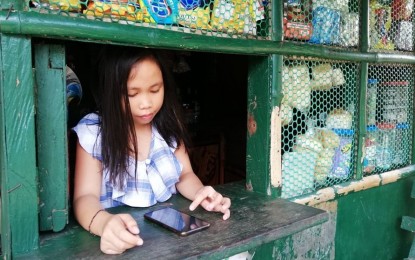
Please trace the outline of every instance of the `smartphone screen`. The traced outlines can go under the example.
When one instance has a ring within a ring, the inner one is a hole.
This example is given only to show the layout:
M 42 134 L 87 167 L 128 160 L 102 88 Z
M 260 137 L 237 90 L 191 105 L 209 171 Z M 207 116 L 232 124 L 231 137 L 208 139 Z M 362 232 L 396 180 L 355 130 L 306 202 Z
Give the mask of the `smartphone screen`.
M 179 211 L 169 207 L 168 207 L 148 212 L 144 214 L 145 219 L 149 220 L 155 223 L 159 224 L 168 229 L 182 236 L 184 236 L 200 231 L 209 227 L 211 225 L 205 221 L 195 217 Z

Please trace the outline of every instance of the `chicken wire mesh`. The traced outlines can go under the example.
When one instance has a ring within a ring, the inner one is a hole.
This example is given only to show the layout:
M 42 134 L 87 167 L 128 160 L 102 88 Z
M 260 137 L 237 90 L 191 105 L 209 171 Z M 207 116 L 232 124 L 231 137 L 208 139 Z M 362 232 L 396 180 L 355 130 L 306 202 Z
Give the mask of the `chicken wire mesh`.
M 108 22 L 124 23 L 132 25 L 156 27 L 162 29 L 166 29 L 197 33 L 221 37 L 243 38 L 266 39 L 268 35 L 269 25 L 269 15 L 271 4 L 268 0 L 30 0 L 28 3 L 31 11 L 67 15 Z
M 370 39 L 370 47 L 372 50 L 391 51 L 397 50 L 398 51 L 413 51 L 414 42 L 413 41 L 414 36 L 413 27 L 413 18 L 414 0 L 372 0 L 370 3 L 369 21 Z
M 286 198 L 298 196 L 328 186 L 347 181 L 353 177 L 356 166 L 355 161 L 357 133 L 356 122 L 357 87 L 359 83 L 359 67 L 358 63 L 323 60 L 308 60 L 304 59 L 298 60 L 285 57 L 282 75 L 282 91 L 283 97 L 281 105 L 282 137 L 282 197 Z
M 366 116 L 366 123 L 367 127 L 364 148 L 363 175 L 371 175 L 407 166 L 411 163 L 412 153 L 413 106 L 415 70 L 413 66 L 386 64 L 380 65 L 373 65 L 369 67 L 367 91 Z
M 290 40 L 299 41 L 317 44 L 340 46 L 348 48 L 354 48 L 359 46 L 359 39 L 360 17 L 359 13 L 360 7 L 360 1 L 356 0 L 284 0 L 284 16 L 283 20 L 284 28 L 284 40 Z

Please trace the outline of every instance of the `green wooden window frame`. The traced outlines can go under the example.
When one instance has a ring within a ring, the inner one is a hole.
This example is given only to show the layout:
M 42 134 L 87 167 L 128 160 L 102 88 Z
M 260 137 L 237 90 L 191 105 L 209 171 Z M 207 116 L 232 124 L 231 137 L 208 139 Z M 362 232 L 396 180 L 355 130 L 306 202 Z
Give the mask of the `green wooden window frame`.
M 327 59 L 355 62 L 360 64 L 360 79 L 366 79 L 369 64 L 386 63 L 395 63 L 415 66 L 415 53 L 392 52 L 388 53 L 369 50 L 369 1 L 361 2 L 361 15 L 360 46 L 358 50 L 350 50 L 328 46 L 301 44 L 283 40 L 282 27 L 282 10 L 283 0 L 272 1 L 270 40 L 220 38 L 152 28 L 146 28 L 78 19 L 71 17 L 28 12 L 24 1 L 9 0 L 0 2 L 2 8 L 0 12 L 1 67 L 0 74 L 0 132 L 2 140 L 0 144 L 1 194 L 2 219 L 1 234 L 2 256 L 6 258 L 36 249 L 39 245 L 39 191 L 36 140 L 34 79 L 32 69 L 32 46 L 31 37 L 49 38 L 63 40 L 70 40 L 184 50 L 251 55 L 248 85 L 248 115 L 252 120 L 248 122 L 247 145 L 247 189 L 277 198 L 281 193 L 281 180 L 271 170 L 280 160 L 278 151 L 271 151 L 271 146 L 279 142 L 272 138 L 273 117 L 281 103 L 281 84 L 283 60 L 284 55 L 305 56 Z M 359 113 L 358 147 L 362 147 L 364 113 Z M 61 130 L 57 143 L 61 149 L 65 149 L 66 132 Z M 365 98 L 366 82 L 361 82 L 358 95 Z M 66 171 L 61 168 L 64 158 L 56 167 L 66 179 Z M 365 99 L 359 98 L 359 111 L 365 111 L 364 105 Z M 60 221 L 65 218 L 65 211 L 57 213 L 56 218 Z M 67 193 L 63 185 L 59 191 L 52 189 L 48 195 L 58 192 Z M 413 145 L 411 160 L 415 161 L 415 149 Z M 411 143 L 415 143 L 414 130 Z M 21 119 L 16 121 L 16 115 Z

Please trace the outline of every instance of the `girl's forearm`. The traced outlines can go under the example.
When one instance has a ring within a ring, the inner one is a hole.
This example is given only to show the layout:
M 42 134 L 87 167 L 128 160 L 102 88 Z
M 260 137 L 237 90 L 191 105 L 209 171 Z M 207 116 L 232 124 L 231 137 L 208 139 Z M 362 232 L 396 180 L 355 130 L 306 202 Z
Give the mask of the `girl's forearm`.
M 196 194 L 200 189 L 204 187 L 204 186 L 198 177 L 192 172 L 187 172 L 189 173 L 182 173 L 180 180 L 176 185 L 176 187 L 181 194 L 186 198 L 192 201 L 194 200 Z
M 105 211 L 101 206 L 99 202 L 95 196 L 91 195 L 85 195 L 74 200 L 74 210 L 75 216 L 79 223 L 83 228 L 91 233 L 96 235 L 101 236 L 102 232 L 104 226 L 111 214 Z

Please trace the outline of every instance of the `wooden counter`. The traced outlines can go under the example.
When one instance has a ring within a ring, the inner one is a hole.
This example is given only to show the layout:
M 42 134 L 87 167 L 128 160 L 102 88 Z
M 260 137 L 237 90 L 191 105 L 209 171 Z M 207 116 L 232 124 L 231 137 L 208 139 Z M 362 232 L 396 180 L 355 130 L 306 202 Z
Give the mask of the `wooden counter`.
M 150 208 L 139 208 L 121 207 L 111 210 L 115 212 L 127 212 L 133 215 L 138 222 L 140 229 L 140 234 L 144 241 L 143 246 L 131 249 L 119 256 L 109 256 L 102 253 L 99 248 L 99 238 L 91 235 L 76 224 L 70 224 L 62 232 L 42 234 L 39 250 L 33 252 L 29 255 L 22 255 L 17 258 L 44 259 L 80 258 L 95 259 L 192 259 L 201 258 L 220 259 L 254 248 L 261 245 L 293 234 L 324 222 L 328 219 L 328 214 L 322 210 L 298 204 L 282 199 L 273 199 L 254 193 L 246 191 L 242 183 L 230 183 L 215 188 L 232 199 L 231 216 L 227 221 L 223 221 L 220 214 L 208 212 L 200 208 L 190 213 L 209 222 L 211 226 L 206 230 L 185 237 L 181 237 L 157 225 L 144 220 L 143 215 L 147 211 L 165 206 L 171 206 L 188 213 L 189 201 L 177 194 L 166 202 Z

